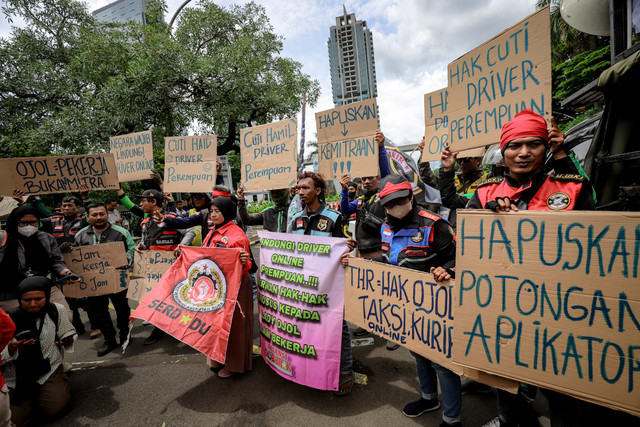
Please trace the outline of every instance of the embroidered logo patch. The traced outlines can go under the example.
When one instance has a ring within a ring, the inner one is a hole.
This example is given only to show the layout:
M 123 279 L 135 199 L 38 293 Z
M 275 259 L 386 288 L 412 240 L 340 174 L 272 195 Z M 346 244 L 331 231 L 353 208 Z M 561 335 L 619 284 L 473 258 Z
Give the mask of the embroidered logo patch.
M 411 239 L 414 243 L 418 243 L 422 241 L 424 236 L 423 232 L 420 230 L 418 230 L 418 232 L 416 236 L 411 237 Z
M 327 229 L 328 225 L 328 221 L 325 219 L 319 219 L 318 224 L 318 228 L 320 231 L 324 231 Z
M 570 205 L 571 200 L 568 194 L 561 192 L 556 192 L 549 196 L 547 200 L 547 206 L 552 210 L 561 210 L 566 208 Z

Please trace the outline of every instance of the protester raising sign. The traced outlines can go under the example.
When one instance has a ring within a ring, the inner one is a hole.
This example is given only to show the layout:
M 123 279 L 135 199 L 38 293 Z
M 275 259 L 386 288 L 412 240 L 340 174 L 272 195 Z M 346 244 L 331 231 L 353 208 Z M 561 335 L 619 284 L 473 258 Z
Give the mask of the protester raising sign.
M 127 298 L 138 301 L 142 301 L 147 294 L 158 284 L 163 275 L 176 260 L 173 251 L 160 251 L 147 250 L 140 252 L 135 252 L 134 256 L 132 276 L 133 278 L 130 283 L 128 289 Z
M 119 185 L 113 154 L 92 154 L 71 156 L 47 157 L 12 158 L 0 159 L 0 194 L 12 194 L 14 189 L 22 190 L 27 194 L 39 194 L 62 193 L 77 191 L 82 184 L 86 184 L 90 189 L 95 190 L 117 189 Z
M 347 248 L 345 239 L 266 232 L 258 232 L 261 240 L 260 271 L 258 280 L 259 300 L 259 313 L 262 355 L 266 363 L 281 376 L 296 383 L 324 390 L 338 390 L 342 329 L 344 270 L 340 261 Z
M 454 152 L 488 145 L 499 142 L 502 126 L 520 111 L 529 108 L 548 119 L 551 112 L 551 62 L 549 6 L 541 9 L 507 30 L 449 64 L 448 69 L 448 87 L 425 95 L 425 146 L 421 161 L 438 160 L 446 144 L 450 143 Z
M 292 119 L 259 126 L 248 127 L 241 130 L 242 180 L 242 185 L 246 191 L 260 191 L 287 188 L 296 183 L 297 174 L 297 157 L 296 153 L 297 141 L 297 122 Z
M 624 212 L 547 212 L 531 211 L 500 215 L 479 211 L 458 211 L 456 285 L 457 300 L 453 358 L 456 363 L 505 377 L 555 390 L 638 415 L 640 411 L 640 227 L 640 213 Z
M 152 131 L 145 131 L 124 135 L 116 136 L 110 138 L 110 151 L 114 154 L 118 176 L 120 182 L 126 182 L 147 179 L 152 176 L 153 160 Z
M 65 263 L 74 274 L 81 278 L 80 282 L 63 285 L 63 292 L 66 297 L 77 298 L 109 294 L 119 292 L 127 288 L 129 275 L 127 269 L 117 269 L 128 265 L 125 248 L 121 242 L 108 243 L 75 247 L 68 253 L 64 253 Z
M 462 374 L 462 368 L 452 362 L 454 319 L 452 310 L 454 282 L 439 284 L 435 283 L 431 274 L 360 259 L 351 258 L 347 269 L 345 279 L 345 316 L 348 321 L 365 328 L 389 340 L 397 343 L 455 372 Z
M 316 120 L 318 144 L 318 157 L 319 171 L 326 179 L 336 179 L 347 173 L 353 176 L 367 176 L 378 175 L 378 147 L 374 137 L 379 126 L 376 100 L 375 98 L 316 113 Z
M 202 135 L 200 136 L 189 136 L 169 137 L 165 138 L 165 170 L 164 191 L 171 192 L 211 192 L 216 182 L 217 137 L 213 135 Z
M 226 355 L 231 322 L 236 303 L 242 272 L 239 249 L 188 247 L 183 247 L 181 255 L 162 277 L 159 283 L 146 295 L 132 315 L 133 317 L 148 321 L 169 334 L 220 363 L 224 363 Z

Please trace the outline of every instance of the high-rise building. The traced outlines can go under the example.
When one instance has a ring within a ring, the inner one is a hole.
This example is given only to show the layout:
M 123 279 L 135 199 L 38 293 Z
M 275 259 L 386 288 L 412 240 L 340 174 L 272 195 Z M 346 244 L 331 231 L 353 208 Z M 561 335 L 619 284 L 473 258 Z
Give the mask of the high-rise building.
M 134 21 L 140 23 L 146 23 L 146 16 L 147 0 L 118 0 L 92 12 L 94 16 L 98 21 L 107 22 L 123 22 Z
M 371 31 L 367 27 L 366 21 L 357 21 L 354 14 L 348 14 L 343 5 L 343 15 L 336 17 L 336 25 L 330 28 L 330 36 L 328 40 L 328 44 L 333 100 L 336 107 L 354 102 L 376 97 L 377 93 L 374 55 L 374 51 Z

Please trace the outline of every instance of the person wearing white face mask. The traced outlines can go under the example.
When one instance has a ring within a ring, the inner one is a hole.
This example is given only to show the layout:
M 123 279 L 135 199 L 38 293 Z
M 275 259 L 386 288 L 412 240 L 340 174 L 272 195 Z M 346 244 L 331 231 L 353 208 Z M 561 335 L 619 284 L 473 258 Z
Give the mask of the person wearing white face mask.
M 19 283 L 25 278 L 31 276 L 45 276 L 51 273 L 54 279 L 72 274 L 65 264 L 55 238 L 49 234 L 38 230 L 40 220 L 38 210 L 32 206 L 24 205 L 13 210 L 8 218 L 5 236 L 0 237 L 0 275 L 3 279 L 0 283 L 0 307 L 6 311 L 18 307 L 18 302 L 16 290 Z M 51 290 L 51 301 L 61 304 L 65 307 L 71 319 L 71 311 L 60 289 L 54 286 Z

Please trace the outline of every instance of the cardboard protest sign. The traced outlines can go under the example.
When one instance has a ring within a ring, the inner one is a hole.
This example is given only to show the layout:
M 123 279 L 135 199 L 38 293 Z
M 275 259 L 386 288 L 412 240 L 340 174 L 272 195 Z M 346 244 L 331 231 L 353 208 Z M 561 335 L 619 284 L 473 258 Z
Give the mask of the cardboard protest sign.
M 157 285 L 163 275 L 176 260 L 172 251 L 158 251 L 148 250 L 141 253 L 137 252 L 134 255 L 132 278 L 128 289 L 127 298 L 138 301 L 142 301 L 147 294 Z
M 111 152 L 115 157 L 117 173 L 120 182 L 126 182 L 147 179 L 152 176 L 153 160 L 152 131 L 145 131 L 124 135 L 114 136 L 109 139 Z
M 327 179 L 339 179 L 343 174 L 348 173 L 355 177 L 378 175 L 379 170 L 378 161 L 378 147 L 374 136 L 379 126 L 376 99 L 374 98 L 317 113 L 316 118 L 318 145 L 318 154 L 319 172 Z
M 2 200 L 0 202 L 0 217 L 10 214 L 12 210 L 16 208 L 18 206 L 18 202 L 11 197 L 9 196 L 4 196 Z
M 28 194 L 44 194 L 74 192 L 79 190 L 80 185 L 85 184 L 93 190 L 119 189 L 119 184 L 113 154 L 94 154 L 67 156 L 35 157 L 23 158 L 10 158 L 0 159 L 0 194 L 13 194 L 13 190 L 17 188 Z
M 531 211 L 497 214 L 466 210 L 458 213 L 456 272 L 456 320 L 453 358 L 456 363 L 493 374 L 555 390 L 636 415 L 640 414 L 640 301 L 640 212 L 563 212 Z
M 452 360 L 454 317 L 452 309 L 454 298 L 454 283 L 436 284 L 431 274 L 361 259 L 351 258 L 346 269 L 345 280 L 345 316 L 346 320 L 371 331 L 387 339 L 403 346 L 457 373 L 462 374 L 462 367 L 454 364 Z
M 95 245 L 73 247 L 71 253 L 64 253 L 65 264 L 73 273 L 81 278 L 80 283 L 64 284 L 63 289 L 64 296 L 75 298 L 80 298 L 115 293 L 126 289 L 128 282 L 128 270 L 117 270 L 117 268 L 128 265 L 124 244 L 120 242 L 114 242 Z
M 266 232 L 258 232 L 261 239 L 260 264 L 258 283 L 259 297 L 258 301 L 262 355 L 266 363 L 279 375 L 293 382 L 323 390 L 338 390 L 342 331 L 344 269 L 341 264 L 341 256 L 348 250 L 345 239 Z
M 448 69 L 448 86 L 441 90 L 425 95 L 425 116 L 427 149 L 423 150 L 423 161 L 432 160 L 436 152 L 441 152 L 447 142 L 451 143 L 453 152 L 484 146 L 499 142 L 502 126 L 520 111 L 529 108 L 548 119 L 551 113 L 551 62 L 549 10 L 546 6 L 505 31 L 449 64 Z
M 171 192 L 211 192 L 216 182 L 217 137 L 213 135 L 203 135 L 199 136 L 178 136 L 165 138 L 165 168 L 164 191 Z
M 181 255 L 165 273 L 158 284 L 152 289 L 140 303 L 132 316 L 149 322 L 209 357 L 221 363 L 225 362 L 231 322 L 236 305 L 242 274 L 242 265 L 240 261 L 240 249 L 190 247 L 183 247 Z
M 242 186 L 247 191 L 263 191 L 290 187 L 297 181 L 297 120 L 290 119 L 259 126 L 248 127 L 241 130 L 240 142 L 242 161 Z

